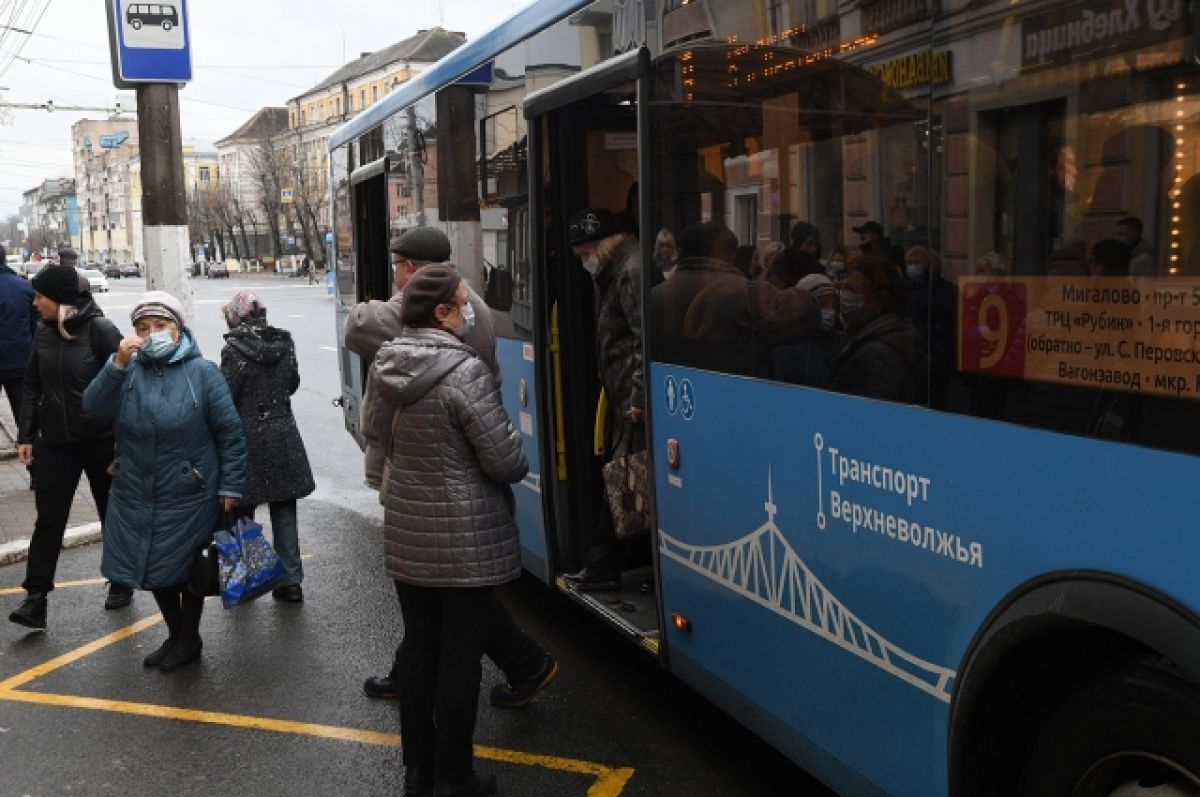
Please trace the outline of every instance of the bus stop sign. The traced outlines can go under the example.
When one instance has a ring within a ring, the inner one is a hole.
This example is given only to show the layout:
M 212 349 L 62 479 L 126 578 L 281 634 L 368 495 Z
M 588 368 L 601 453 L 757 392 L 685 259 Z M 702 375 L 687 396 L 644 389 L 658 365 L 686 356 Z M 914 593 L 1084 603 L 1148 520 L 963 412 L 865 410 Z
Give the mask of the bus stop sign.
M 187 17 L 187 0 L 166 0 L 162 2 L 142 2 L 138 0 L 109 0 L 109 23 L 114 83 L 119 88 L 130 88 L 139 83 L 181 83 L 192 80 L 190 33 Z

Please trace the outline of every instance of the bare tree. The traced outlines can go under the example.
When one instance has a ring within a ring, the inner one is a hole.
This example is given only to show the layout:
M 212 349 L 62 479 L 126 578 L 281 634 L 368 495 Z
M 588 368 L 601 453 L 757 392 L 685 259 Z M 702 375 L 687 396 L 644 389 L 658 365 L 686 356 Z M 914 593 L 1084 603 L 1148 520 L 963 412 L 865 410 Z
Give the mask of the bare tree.
M 305 248 L 311 267 L 315 267 L 316 262 L 324 259 L 322 255 L 324 250 L 321 232 L 321 220 L 326 217 L 328 205 L 328 188 L 321 168 L 304 164 L 301 159 L 295 171 L 295 180 L 293 184 L 293 210 L 299 221 L 304 238 Z
M 46 249 L 54 249 L 59 243 L 56 233 L 39 227 L 29 231 L 25 241 L 25 247 L 31 252 L 39 252 Z
M 286 148 L 277 146 L 279 142 L 275 136 L 269 132 L 250 151 L 251 177 L 257 193 L 258 206 L 270 231 L 271 253 L 278 259 L 283 250 L 281 217 L 285 211 L 282 201 L 282 191 L 288 182 L 285 162 L 287 155 Z

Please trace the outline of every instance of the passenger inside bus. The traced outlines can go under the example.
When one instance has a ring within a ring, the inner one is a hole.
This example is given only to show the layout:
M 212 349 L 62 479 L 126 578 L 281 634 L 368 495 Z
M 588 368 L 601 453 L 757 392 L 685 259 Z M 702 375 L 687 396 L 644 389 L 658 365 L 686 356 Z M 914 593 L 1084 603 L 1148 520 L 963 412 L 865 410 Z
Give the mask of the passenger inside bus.
M 834 365 L 833 389 L 844 393 L 891 401 L 922 404 L 927 400 L 926 357 L 920 334 L 905 313 L 908 286 L 895 266 L 880 256 L 864 255 L 851 265 L 840 295 L 842 313 L 846 324 L 847 340 Z
M 656 268 L 662 275 L 664 280 L 670 278 L 676 267 L 678 260 L 678 254 L 674 237 L 669 229 L 663 228 L 659 232 L 656 238 L 654 263 Z
M 642 356 L 641 261 L 639 240 L 632 230 L 605 208 L 587 208 L 572 215 L 568 231 L 569 244 L 594 283 L 597 365 L 605 399 L 603 460 L 607 463 L 645 449 L 643 420 L 645 396 Z M 583 569 L 564 577 L 581 591 L 619 589 L 621 572 L 650 564 L 651 556 L 649 535 L 618 538 L 611 513 L 602 513 L 588 546 Z
M 929 358 L 930 374 L 930 400 L 934 407 L 944 406 L 945 396 L 950 378 L 956 368 L 956 355 L 958 304 L 958 291 L 956 285 L 942 277 L 941 261 L 937 254 L 923 246 L 912 246 L 905 253 L 907 277 L 910 289 L 909 300 L 909 316 L 921 335 Z
M 797 286 L 811 295 L 820 308 L 819 328 L 812 334 L 801 340 L 776 346 L 772 351 L 772 362 L 775 378 L 784 382 L 818 388 L 827 388 L 832 384 L 835 359 L 843 344 L 844 338 L 838 313 L 838 294 L 833 282 L 824 274 L 810 274 L 801 278 Z

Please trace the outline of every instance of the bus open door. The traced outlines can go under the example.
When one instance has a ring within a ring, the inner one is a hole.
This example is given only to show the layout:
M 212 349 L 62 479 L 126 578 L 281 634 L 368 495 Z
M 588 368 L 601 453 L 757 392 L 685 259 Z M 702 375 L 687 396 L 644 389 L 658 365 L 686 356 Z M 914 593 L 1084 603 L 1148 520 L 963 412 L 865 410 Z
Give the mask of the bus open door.
M 572 215 L 586 208 L 604 208 L 617 217 L 621 229 L 638 237 L 640 93 L 648 59 L 644 50 L 626 54 L 526 99 L 525 105 L 532 145 L 531 184 L 532 248 L 538 279 L 539 350 L 545 351 L 543 393 L 548 411 L 543 421 L 544 451 L 553 466 L 547 469 L 546 493 L 556 586 L 651 651 L 657 652 L 660 623 L 651 535 L 632 541 L 617 590 L 583 591 L 564 576 L 583 568 L 609 511 L 602 490 L 603 441 L 606 434 L 598 374 L 594 283 L 571 248 L 567 230 Z M 646 276 L 638 301 L 645 305 Z M 645 259 L 646 242 L 639 240 L 638 248 Z

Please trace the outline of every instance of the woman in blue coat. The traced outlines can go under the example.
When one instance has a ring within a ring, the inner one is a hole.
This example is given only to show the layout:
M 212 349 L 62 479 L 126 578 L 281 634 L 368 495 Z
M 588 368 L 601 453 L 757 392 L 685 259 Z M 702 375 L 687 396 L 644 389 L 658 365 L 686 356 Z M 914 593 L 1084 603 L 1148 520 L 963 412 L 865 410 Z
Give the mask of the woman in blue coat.
M 244 487 L 247 455 L 241 422 L 219 367 L 202 358 L 191 332 L 184 326 L 182 303 L 163 291 L 145 293 L 130 315 L 136 335 L 124 338 L 115 353 L 83 394 L 84 407 L 91 415 L 113 425 L 117 449 L 117 465 L 112 484 L 106 519 L 106 542 L 100 570 L 110 581 L 152 591 L 169 631 L 168 639 L 144 660 L 145 665 L 169 672 L 197 659 L 203 646 L 198 632 L 204 599 L 188 592 L 186 583 L 194 553 L 209 541 L 220 511 L 232 511 Z

